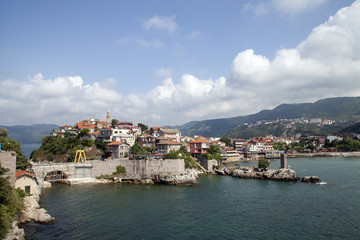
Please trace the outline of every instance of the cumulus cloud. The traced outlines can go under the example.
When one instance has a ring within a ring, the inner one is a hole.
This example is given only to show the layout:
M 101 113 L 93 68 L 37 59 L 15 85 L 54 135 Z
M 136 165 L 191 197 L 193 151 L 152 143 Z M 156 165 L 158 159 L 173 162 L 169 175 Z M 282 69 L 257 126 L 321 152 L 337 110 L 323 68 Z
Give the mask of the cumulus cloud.
M 159 69 L 157 73 L 166 79 L 159 85 L 142 94 L 132 94 L 122 95 L 114 90 L 115 79 L 109 79 L 103 82 L 88 84 L 79 76 L 69 76 L 52 79 L 46 79 L 40 73 L 22 82 L 10 79 L 0 81 L 0 110 L 3 124 L 26 124 L 43 122 L 62 124 L 71 124 L 79 120 L 92 117 L 105 118 L 106 111 L 109 107 L 113 118 L 138 122 L 143 122 L 152 126 L 170 124 L 181 124 L 188 121 L 227 117 L 254 113 L 265 108 L 271 108 L 283 103 L 307 102 L 329 97 L 342 96 L 360 96 L 360 86 L 358 81 L 360 76 L 360 32 L 358 27 L 360 23 L 360 1 L 356 1 L 349 7 L 341 9 L 324 23 L 315 28 L 304 41 L 300 42 L 296 48 L 278 50 L 272 60 L 249 48 L 237 54 L 232 63 L 230 72 L 227 77 L 201 79 L 191 74 L 183 74 L 179 80 L 164 75 L 170 73 L 169 69 Z
M 177 28 L 177 25 L 175 21 L 175 16 L 165 17 L 155 15 L 151 18 L 143 22 L 143 26 L 145 29 L 149 29 L 164 30 L 169 32 L 170 33 L 174 33 Z

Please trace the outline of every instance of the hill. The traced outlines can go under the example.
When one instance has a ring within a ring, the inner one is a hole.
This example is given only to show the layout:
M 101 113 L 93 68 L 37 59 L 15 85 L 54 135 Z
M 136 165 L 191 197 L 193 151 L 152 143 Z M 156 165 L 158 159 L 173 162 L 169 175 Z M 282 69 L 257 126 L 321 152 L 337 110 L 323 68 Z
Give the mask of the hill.
M 5 128 L 8 130 L 8 134 L 10 138 L 14 139 L 18 142 L 22 143 L 23 144 L 41 144 L 42 139 L 44 136 L 48 136 L 52 131 L 54 128 L 58 128 L 58 126 L 53 124 L 37 124 L 33 125 L 27 126 L 22 125 L 10 126 L 4 126 L 0 125 L 0 128 Z
M 264 110 L 255 114 L 230 118 L 216 119 L 200 121 L 193 121 L 180 126 L 175 126 L 181 131 L 182 135 L 192 136 L 195 135 L 201 135 L 206 137 L 215 136 L 229 136 L 228 132 L 240 132 L 233 129 L 235 128 L 239 129 L 244 128 L 244 123 L 254 123 L 258 121 L 263 121 L 267 120 L 271 121 L 279 119 L 316 118 L 334 120 L 338 122 L 345 121 L 352 123 L 360 119 L 360 97 L 339 97 L 337 98 L 331 98 L 319 100 L 314 103 L 286 104 L 282 104 L 272 110 Z M 337 131 L 346 126 L 342 125 L 343 126 L 336 127 Z M 230 134 L 234 137 L 238 137 L 235 134 Z
M 346 127 L 340 130 L 339 133 L 355 133 L 360 134 L 360 122 L 358 122 L 354 124 Z

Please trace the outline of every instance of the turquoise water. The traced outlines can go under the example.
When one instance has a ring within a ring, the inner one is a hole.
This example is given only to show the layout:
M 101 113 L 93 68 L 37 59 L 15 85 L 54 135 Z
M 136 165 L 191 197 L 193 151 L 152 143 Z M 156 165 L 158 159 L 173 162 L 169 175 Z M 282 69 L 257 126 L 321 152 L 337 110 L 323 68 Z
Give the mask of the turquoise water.
M 234 178 L 229 176 L 201 176 L 197 186 L 178 187 L 163 185 L 95 184 L 77 186 L 57 185 L 45 190 L 41 203 L 56 220 L 56 224 L 46 225 L 32 223 L 24 226 L 28 239 L 357 239 L 359 239 L 360 229 L 360 158 L 313 158 L 309 159 L 289 159 L 291 166 L 299 176 L 318 175 L 326 184 L 317 184 L 293 183 Z M 271 166 L 278 167 L 280 161 L 273 161 Z M 252 163 L 240 163 L 241 166 Z

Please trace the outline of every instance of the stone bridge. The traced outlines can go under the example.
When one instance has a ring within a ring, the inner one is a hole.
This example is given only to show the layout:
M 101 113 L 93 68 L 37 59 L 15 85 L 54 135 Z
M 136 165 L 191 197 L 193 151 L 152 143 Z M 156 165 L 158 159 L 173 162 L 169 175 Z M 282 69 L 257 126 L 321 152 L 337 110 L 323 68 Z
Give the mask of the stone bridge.
M 177 175 L 185 173 L 184 160 L 182 159 L 156 159 L 130 160 L 127 158 L 123 158 L 119 159 L 113 159 L 104 161 L 98 160 L 91 160 L 84 163 L 75 163 L 71 162 L 65 163 L 32 163 L 32 167 L 34 172 L 41 180 L 54 181 L 61 179 L 84 178 L 98 177 L 98 176 L 111 174 L 116 171 L 116 167 L 120 165 L 126 167 L 126 177 L 130 179 L 136 179 L 155 178 L 160 176 L 173 175 Z

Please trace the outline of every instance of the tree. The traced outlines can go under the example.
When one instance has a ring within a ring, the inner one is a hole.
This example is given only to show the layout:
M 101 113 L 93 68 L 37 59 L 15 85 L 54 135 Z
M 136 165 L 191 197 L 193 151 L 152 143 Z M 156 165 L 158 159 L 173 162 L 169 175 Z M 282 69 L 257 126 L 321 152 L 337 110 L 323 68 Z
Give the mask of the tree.
M 270 164 L 268 160 L 264 158 L 263 158 L 259 160 L 258 163 L 258 168 L 262 168 L 266 170 L 269 166 L 269 164 Z
M 19 170 L 19 168 L 24 169 L 28 166 L 28 162 L 27 158 L 23 152 L 21 148 L 21 143 L 19 143 L 15 140 L 8 137 L 2 136 L 0 136 L 0 142 L 2 146 L 1 149 L 5 151 L 12 151 L 16 152 L 16 166 Z
M 131 148 L 131 153 L 134 155 L 144 154 L 144 152 L 145 152 L 143 147 L 136 141 L 135 143 Z
M 8 130 L 5 128 L 0 128 L 0 137 L 8 137 Z
M 209 151 L 207 151 L 211 154 L 216 154 L 220 153 L 220 147 L 218 145 L 214 144 L 213 146 L 212 144 L 209 148 Z
M 138 127 L 141 129 L 142 133 L 146 131 L 148 128 L 148 126 L 142 123 L 138 123 Z
M 112 119 L 111 121 L 111 125 L 114 126 L 116 126 L 119 122 L 119 120 L 117 119 Z
M 221 141 L 225 143 L 227 147 L 228 146 L 232 146 L 232 140 L 229 138 L 225 137 L 221 137 L 220 140 Z
M 80 138 L 86 136 L 88 136 L 90 132 L 91 131 L 87 128 L 83 128 L 82 130 L 81 128 L 79 135 L 78 135 Z
M 17 212 L 19 212 L 22 208 L 23 200 L 24 195 L 25 197 L 25 192 L 19 189 L 15 190 L 15 189 L 11 187 L 10 183 L 3 175 L 9 170 L 4 168 L 0 166 L 0 239 L 2 239 L 6 236 L 10 229 L 12 223 L 15 218 Z

